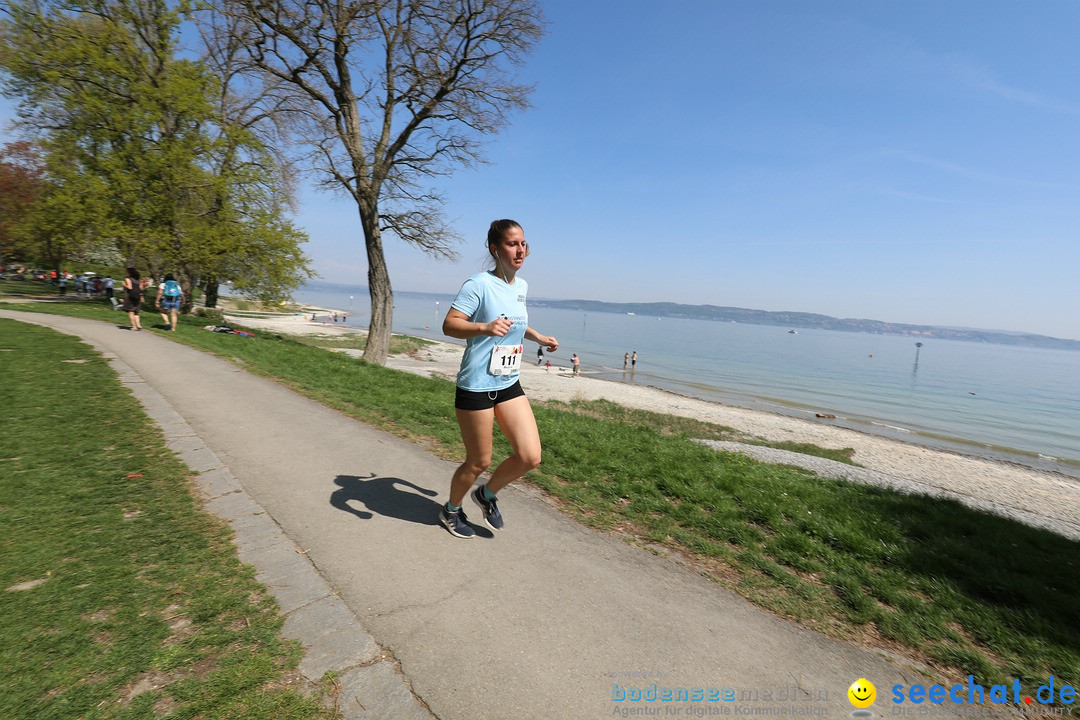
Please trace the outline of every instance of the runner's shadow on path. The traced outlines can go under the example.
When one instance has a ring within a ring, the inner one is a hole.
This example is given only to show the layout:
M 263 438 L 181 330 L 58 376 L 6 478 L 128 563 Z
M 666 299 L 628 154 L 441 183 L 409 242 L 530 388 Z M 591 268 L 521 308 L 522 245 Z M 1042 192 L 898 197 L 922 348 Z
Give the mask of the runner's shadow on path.
M 338 475 L 333 482 L 341 488 L 331 494 L 330 503 L 333 507 L 363 519 L 370 519 L 377 514 L 423 525 L 439 526 L 438 517 L 441 506 L 439 502 L 429 499 L 439 493 L 396 477 L 363 477 Z M 363 504 L 367 511 L 356 508 L 353 501 Z
M 430 499 L 438 494 L 436 491 L 421 487 L 409 481 L 394 477 L 377 477 L 373 474 L 369 477 L 346 476 L 340 475 L 335 478 L 335 483 L 340 489 L 333 492 L 330 497 L 332 507 L 354 515 L 361 519 L 371 519 L 376 514 L 424 525 L 440 527 L 438 520 L 441 503 Z M 489 530 L 471 522 L 478 536 L 490 538 L 495 536 Z M 358 509 L 353 501 L 362 504 L 367 510 Z

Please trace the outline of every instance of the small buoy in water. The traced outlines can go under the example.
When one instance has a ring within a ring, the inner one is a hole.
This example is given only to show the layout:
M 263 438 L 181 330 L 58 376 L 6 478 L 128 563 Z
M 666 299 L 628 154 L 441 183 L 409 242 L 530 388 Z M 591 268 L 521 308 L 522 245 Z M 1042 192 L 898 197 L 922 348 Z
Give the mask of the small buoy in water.
M 826 419 L 836 419 L 836 415 L 828 413 L 816 413 L 816 417 Z

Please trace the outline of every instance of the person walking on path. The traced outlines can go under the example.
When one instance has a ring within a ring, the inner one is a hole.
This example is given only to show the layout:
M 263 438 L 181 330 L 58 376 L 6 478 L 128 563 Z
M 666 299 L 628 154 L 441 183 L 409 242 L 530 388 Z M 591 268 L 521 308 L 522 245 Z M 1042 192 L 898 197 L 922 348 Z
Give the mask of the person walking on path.
M 575 376 L 579 375 L 580 365 L 580 360 L 576 353 L 572 354 L 573 375 Z
M 166 325 L 166 330 L 176 331 L 179 311 L 183 300 L 183 294 L 179 284 L 171 273 L 165 275 L 164 282 L 159 285 L 155 303 Z
M 128 267 L 127 276 L 123 282 L 124 293 L 123 302 L 123 308 L 128 314 L 132 331 L 142 331 L 139 314 L 142 300 L 142 287 L 140 283 L 140 274 L 135 267 Z
M 540 464 L 541 444 L 535 417 L 519 381 L 524 339 L 535 341 L 554 353 L 558 348 L 558 341 L 529 327 L 526 306 L 527 282 L 517 274 L 529 252 L 523 230 L 516 221 L 504 219 L 492 222 L 487 235 L 488 252 L 494 262 L 494 269 L 473 276 L 465 281 L 444 318 L 443 334 L 467 341 L 457 379 L 455 403 L 456 415 L 466 453 L 466 459 L 453 474 L 448 501 L 440 510 L 439 521 L 454 536 L 468 539 L 476 534 L 461 507 L 468 492 L 482 511 L 485 524 L 493 530 L 503 529 L 504 521 L 497 503 L 497 492 Z M 486 484 L 472 489 L 476 480 L 491 464 L 495 420 L 511 445 L 512 454 L 499 464 Z

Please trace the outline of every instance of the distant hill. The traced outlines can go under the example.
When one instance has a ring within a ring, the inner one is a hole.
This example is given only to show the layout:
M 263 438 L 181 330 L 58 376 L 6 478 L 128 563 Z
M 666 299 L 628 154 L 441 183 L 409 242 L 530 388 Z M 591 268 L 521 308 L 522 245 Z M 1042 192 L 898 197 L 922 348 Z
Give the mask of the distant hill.
M 841 319 L 819 314 L 784 311 L 778 312 L 709 305 L 689 305 L 674 303 L 617 303 L 587 300 L 567 300 L 539 299 L 529 298 L 529 306 L 558 309 L 621 314 L 632 313 L 645 316 L 686 318 L 796 328 L 810 328 L 939 339 L 946 339 L 1007 345 L 1080 351 L 1080 341 L 1012 331 L 901 324 L 865 319 Z M 357 285 L 343 285 L 321 281 L 309 281 L 305 287 L 312 290 L 330 292 L 367 294 L 367 287 Z M 400 295 L 439 300 L 451 299 L 454 294 L 407 291 L 397 291 Z
M 1080 350 L 1080 341 L 1027 333 L 903 324 L 864 319 L 841 319 L 819 314 L 783 311 L 778 312 L 709 305 L 686 305 L 675 303 L 618 303 L 584 300 L 550 300 L 530 298 L 529 305 L 558 309 L 683 318 L 800 328 L 810 328 L 939 339 L 946 339 L 1052 349 Z

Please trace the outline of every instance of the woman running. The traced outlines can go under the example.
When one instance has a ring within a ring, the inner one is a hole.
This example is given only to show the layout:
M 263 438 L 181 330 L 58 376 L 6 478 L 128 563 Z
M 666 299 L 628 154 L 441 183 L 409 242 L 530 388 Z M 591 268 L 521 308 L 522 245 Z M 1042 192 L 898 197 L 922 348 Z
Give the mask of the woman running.
M 494 262 L 494 268 L 466 279 L 444 320 L 443 333 L 467 341 L 458 376 L 455 404 L 457 418 L 466 452 L 466 459 L 453 475 L 449 500 L 440 511 L 440 521 L 455 537 L 470 538 L 476 535 L 461 506 L 465 497 L 472 489 L 472 498 L 480 508 L 486 525 L 495 531 L 505 526 L 497 502 L 497 492 L 541 463 L 541 445 L 537 425 L 528 400 L 519 382 L 525 339 L 539 343 L 551 354 L 558 349 L 558 341 L 529 327 L 526 307 L 527 283 L 517 274 L 529 252 L 521 225 L 511 219 L 492 221 L 487 238 L 488 251 Z M 488 482 L 473 489 L 475 481 L 491 464 L 495 420 L 511 445 L 512 453 L 493 472 Z

